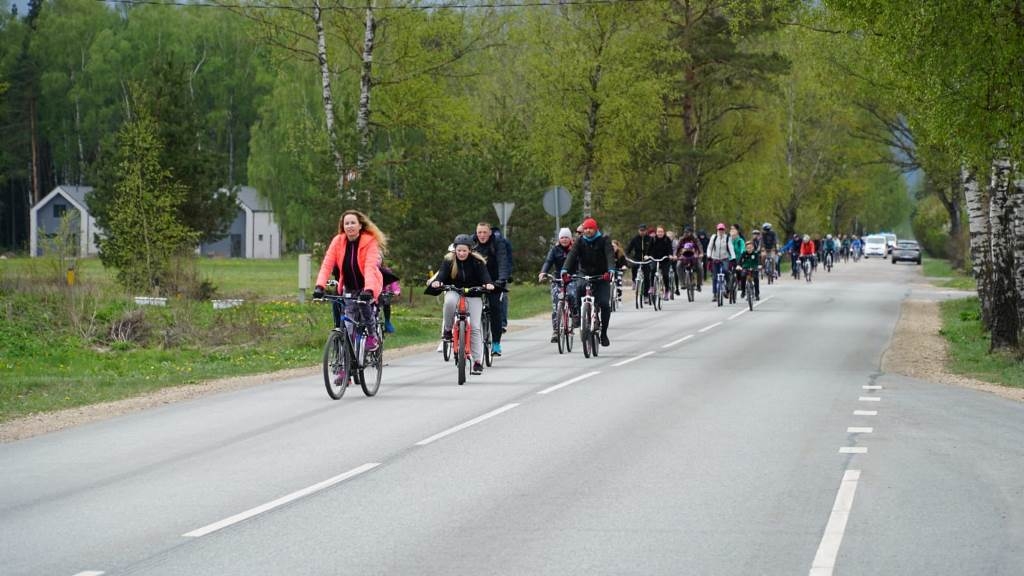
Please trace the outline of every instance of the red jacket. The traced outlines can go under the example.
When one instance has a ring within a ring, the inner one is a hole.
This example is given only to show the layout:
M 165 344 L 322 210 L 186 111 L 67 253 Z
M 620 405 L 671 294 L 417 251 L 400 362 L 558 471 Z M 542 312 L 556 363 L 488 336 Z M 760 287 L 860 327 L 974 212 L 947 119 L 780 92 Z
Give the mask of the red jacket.
M 800 249 L 799 256 L 812 256 L 816 254 L 815 245 L 813 241 L 806 242 L 801 242 Z
M 380 268 L 382 257 L 377 240 L 372 234 L 362 231 L 356 255 L 359 269 L 364 277 L 364 285 L 362 289 L 372 291 L 375 300 L 380 294 L 383 287 L 383 278 Z M 315 286 L 325 286 L 334 268 L 338 268 L 340 274 L 348 243 L 347 237 L 342 233 L 334 237 L 326 252 L 316 281 Z M 343 293 L 346 288 L 343 284 L 343 278 L 339 277 L 338 293 Z M 351 291 L 357 287 L 350 287 Z

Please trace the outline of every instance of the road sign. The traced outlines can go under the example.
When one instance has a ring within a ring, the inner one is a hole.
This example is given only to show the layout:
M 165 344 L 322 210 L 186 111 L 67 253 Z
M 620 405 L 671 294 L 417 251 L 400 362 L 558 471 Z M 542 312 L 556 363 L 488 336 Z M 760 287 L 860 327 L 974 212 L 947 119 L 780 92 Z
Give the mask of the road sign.
M 552 216 L 559 217 L 566 214 L 571 207 L 571 196 L 569 192 L 566 188 L 560 186 L 556 186 L 547 190 L 543 197 L 543 206 L 547 214 Z
M 516 203 L 506 202 L 502 203 L 496 202 L 493 205 L 497 213 L 502 231 L 507 234 L 507 224 Z

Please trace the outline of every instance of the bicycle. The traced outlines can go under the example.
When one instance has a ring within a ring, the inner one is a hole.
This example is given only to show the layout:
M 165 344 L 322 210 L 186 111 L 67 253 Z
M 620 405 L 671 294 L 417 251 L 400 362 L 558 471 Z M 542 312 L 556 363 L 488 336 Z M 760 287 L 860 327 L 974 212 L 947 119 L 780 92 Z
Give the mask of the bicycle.
M 685 265 L 681 263 L 679 265 L 682 271 L 681 276 L 681 283 L 682 287 L 686 292 L 688 302 L 693 302 L 695 299 L 696 277 L 697 272 L 694 269 L 694 265 Z
M 810 256 L 800 256 L 801 263 L 801 267 L 806 282 L 810 283 L 812 278 L 813 268 Z
M 358 383 L 366 396 L 371 397 L 378 393 L 384 364 L 383 357 L 384 339 L 381 323 L 376 321 L 376 315 L 372 302 L 362 301 L 347 295 L 325 295 L 313 301 L 331 301 L 333 305 L 340 305 L 344 311 L 341 318 L 341 327 L 332 328 L 325 344 L 323 358 L 323 373 L 325 386 L 330 397 L 337 400 L 343 397 L 350 381 Z M 371 335 L 376 336 L 377 346 L 374 350 L 366 350 L 366 340 Z M 367 369 L 371 372 L 367 379 Z
M 557 342 L 559 353 L 571 352 L 574 338 L 574 332 L 572 312 L 569 300 L 567 297 L 567 286 L 562 282 L 560 278 L 550 274 L 546 274 L 552 285 L 559 287 L 558 299 L 555 305 L 555 311 L 558 324 L 557 332 L 558 334 Z
M 763 263 L 763 271 L 769 285 L 773 284 L 776 275 L 775 258 L 773 251 L 769 251 L 764 254 Z
M 755 298 L 755 289 L 754 274 L 759 272 L 756 270 L 749 270 L 746 274 L 744 291 L 750 311 L 753 311 Z
M 456 316 L 452 326 L 452 335 L 450 340 L 444 338 L 443 342 L 445 361 L 453 354 L 458 374 L 458 384 L 463 385 L 466 380 L 466 363 L 471 356 L 471 331 L 470 316 L 467 305 L 466 297 L 484 296 L 488 292 L 482 287 L 470 287 L 462 288 L 452 285 L 442 285 L 441 290 L 459 293 L 459 300 L 455 311 Z M 488 322 L 482 312 L 481 319 L 481 330 L 485 341 L 484 350 L 484 356 L 487 357 L 489 348 L 486 342 L 490 338 L 484 330 L 489 330 Z M 483 307 L 486 311 L 486 298 L 481 298 Z
M 648 257 L 641 261 L 636 261 L 626 257 L 628 263 L 638 266 L 636 281 L 634 284 L 635 309 L 643 309 L 648 290 L 646 279 L 645 268 L 652 260 Z
M 825 270 L 830 273 L 834 263 L 833 252 L 829 251 L 825 253 L 824 264 Z
M 623 274 L 621 270 L 616 270 L 614 277 L 614 292 L 611 294 L 610 299 L 611 311 L 614 312 L 621 306 L 622 298 Z
M 723 306 L 726 286 L 726 274 L 725 272 L 728 267 L 728 261 L 719 261 L 719 271 L 715 273 L 714 288 L 714 298 L 718 307 Z
M 735 304 L 736 302 L 737 289 L 736 274 L 734 269 L 730 266 L 726 274 L 726 278 L 727 294 L 730 304 Z
M 664 256 L 660 258 L 651 258 L 649 261 L 652 268 L 653 279 L 653 290 L 649 290 L 649 301 L 652 307 L 657 311 L 662 310 L 663 295 L 665 291 L 664 281 L 662 277 L 661 268 L 660 264 L 669 256 Z
M 581 339 L 582 347 L 585 358 L 597 357 L 600 344 L 601 322 L 592 287 L 592 282 L 601 278 L 600 275 L 589 276 L 583 275 L 574 275 L 573 278 L 583 281 L 583 294 L 580 305 L 581 329 Z

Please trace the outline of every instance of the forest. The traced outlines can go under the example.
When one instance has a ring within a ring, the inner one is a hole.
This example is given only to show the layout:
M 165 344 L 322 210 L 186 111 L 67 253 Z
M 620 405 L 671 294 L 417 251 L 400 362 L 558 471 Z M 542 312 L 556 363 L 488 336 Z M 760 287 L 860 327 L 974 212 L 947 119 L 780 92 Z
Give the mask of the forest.
M 574 198 L 564 224 L 592 214 L 611 235 L 625 238 L 639 222 L 708 230 L 719 220 L 749 228 L 770 221 L 781 234 L 859 234 L 895 229 L 918 238 L 933 256 L 947 257 L 974 272 L 994 347 L 1017 347 L 1024 322 L 1024 195 L 1017 172 L 1024 145 L 1024 18 L 1019 1 L 785 0 L 615 0 L 458 2 L 278 0 L 269 2 L 32 0 L 23 12 L 0 0 L 0 249 L 17 255 L 27 253 L 30 208 L 58 184 L 91 186 L 89 208 L 108 235 L 100 251 L 106 265 L 131 269 L 131 233 L 144 221 L 161 240 L 150 249 L 164 255 L 224 234 L 232 199 L 217 190 L 252 185 L 270 201 L 290 252 L 306 251 L 336 234 L 338 214 L 351 206 L 365 211 L 390 237 L 388 259 L 407 277 L 422 276 L 454 235 L 495 217 L 492 202 L 516 203 L 505 233 L 515 247 L 517 270 L 532 270 L 555 235 L 555 222 L 540 205 L 544 190 L 563 185 Z

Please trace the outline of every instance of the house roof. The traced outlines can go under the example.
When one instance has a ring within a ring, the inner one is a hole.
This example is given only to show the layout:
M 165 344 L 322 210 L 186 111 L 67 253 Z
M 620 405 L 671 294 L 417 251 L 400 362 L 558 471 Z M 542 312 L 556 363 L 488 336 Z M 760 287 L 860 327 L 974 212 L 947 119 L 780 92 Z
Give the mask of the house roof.
M 92 187 L 85 186 L 59 185 L 51 191 L 32 207 L 32 211 L 36 211 L 49 203 L 53 198 L 59 194 L 65 197 L 71 201 L 79 211 L 88 214 L 88 206 L 86 202 L 86 194 L 91 191 Z
M 238 201 L 243 204 L 252 211 L 257 212 L 272 212 L 273 209 L 268 199 L 262 196 L 255 188 L 248 186 L 240 186 L 237 192 Z

